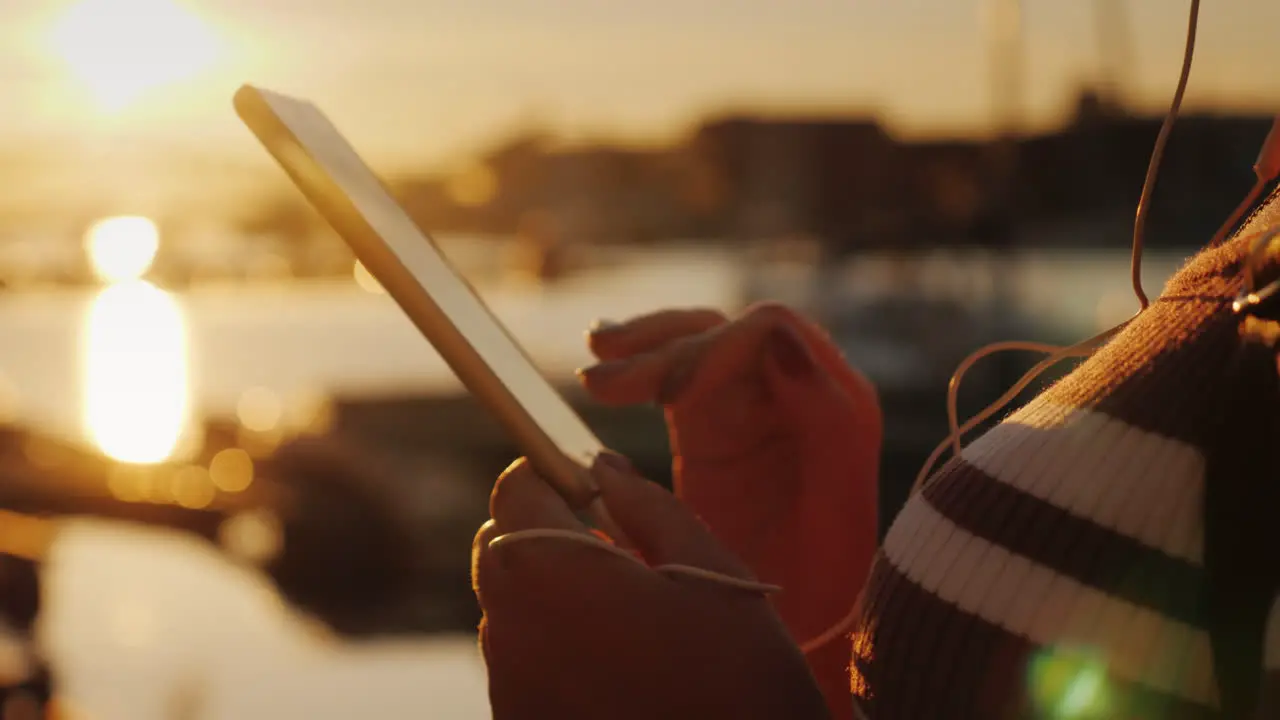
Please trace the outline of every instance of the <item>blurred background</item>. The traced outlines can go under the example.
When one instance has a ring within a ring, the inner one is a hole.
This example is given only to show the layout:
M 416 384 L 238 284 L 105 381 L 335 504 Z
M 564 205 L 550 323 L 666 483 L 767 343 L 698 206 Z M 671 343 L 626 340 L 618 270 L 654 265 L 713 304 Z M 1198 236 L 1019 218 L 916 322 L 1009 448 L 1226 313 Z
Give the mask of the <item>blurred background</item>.
M 657 480 L 670 480 L 665 433 L 657 410 L 593 408 L 573 387 L 572 369 L 590 362 L 581 333 L 594 318 L 618 319 L 668 306 L 712 306 L 733 313 L 758 300 L 781 300 L 814 315 L 879 387 L 887 420 L 881 515 L 886 526 L 929 450 L 946 435 L 945 388 L 955 364 L 981 344 L 1007 338 L 1073 343 L 1136 311 L 1127 275 L 1132 220 L 1149 154 L 1179 74 L 1187 8 L 1167 0 L 695 0 L 604 3 L 588 0 L 5 0 L 0 7 L 0 419 L 0 563 L 4 719 L 33 717 L 52 688 L 64 711 L 90 718 L 487 717 L 467 559 L 493 478 L 518 453 L 238 121 L 229 100 L 243 81 L 306 97 L 324 109 L 607 441 Z M 1280 5 L 1268 0 L 1223 0 L 1205 5 L 1187 102 L 1159 177 L 1143 275 L 1150 293 L 1204 242 L 1252 184 L 1251 164 L 1280 102 Z M 962 418 L 994 399 L 1035 359 L 1013 356 L 985 359 L 968 377 L 960 398 Z

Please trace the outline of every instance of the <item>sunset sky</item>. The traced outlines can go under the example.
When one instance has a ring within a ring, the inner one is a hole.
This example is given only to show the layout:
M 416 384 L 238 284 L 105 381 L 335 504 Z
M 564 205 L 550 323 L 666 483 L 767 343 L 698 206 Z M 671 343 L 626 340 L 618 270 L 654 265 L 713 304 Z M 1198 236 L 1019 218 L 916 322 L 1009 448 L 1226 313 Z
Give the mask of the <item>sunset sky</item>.
M 880 113 L 897 132 L 962 133 L 983 129 L 991 118 L 983 2 L 975 0 L 205 0 L 83 0 L 79 21 L 69 22 L 74 0 L 4 0 L 0 13 L 0 149 L 136 140 L 238 155 L 259 152 L 230 111 L 229 97 L 239 82 L 249 81 L 308 96 L 319 102 L 371 159 L 385 166 L 438 165 L 454 161 L 527 122 L 536 121 L 571 136 L 604 136 L 641 141 L 667 138 L 684 130 L 702 113 L 724 108 L 863 109 Z M 1191 104 L 1280 108 L 1280 3 L 1270 0 L 1213 0 L 1202 7 L 1201 33 L 1190 95 Z M 1079 82 L 1096 72 L 1098 48 L 1091 1 L 1025 0 L 1026 88 L 1031 123 L 1046 124 L 1060 115 Z M 1165 107 L 1174 85 L 1185 31 L 1186 3 L 1172 0 L 1128 0 L 1135 56 L 1127 78 L 1136 100 L 1153 109 Z M 183 20 L 171 7 L 176 4 L 199 18 Z M 103 86 L 126 88 L 104 101 Z

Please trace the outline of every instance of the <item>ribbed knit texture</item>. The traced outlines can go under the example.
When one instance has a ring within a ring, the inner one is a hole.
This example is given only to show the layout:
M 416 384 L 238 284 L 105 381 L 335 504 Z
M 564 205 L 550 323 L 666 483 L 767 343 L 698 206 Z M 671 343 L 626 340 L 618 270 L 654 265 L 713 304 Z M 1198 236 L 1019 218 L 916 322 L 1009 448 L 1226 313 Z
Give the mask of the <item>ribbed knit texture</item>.
M 930 479 L 893 522 L 870 577 L 852 639 L 851 685 L 855 700 L 871 720 L 982 718 L 1223 718 L 1221 675 L 1233 677 L 1233 699 L 1262 681 L 1261 701 L 1233 718 L 1280 718 L 1280 601 L 1274 601 L 1280 581 L 1280 506 L 1274 504 L 1280 472 L 1280 408 L 1274 359 L 1266 349 L 1243 360 L 1238 318 L 1229 308 L 1241 285 L 1239 271 L 1248 243 L 1236 240 L 1198 254 L 1167 285 L 1161 296 L 1123 332 L 1068 376 L 974 442 Z M 1206 546 L 1205 507 L 1213 507 L 1217 518 L 1240 518 L 1240 537 L 1217 528 Z M 1273 199 L 1237 236 L 1241 238 L 1280 221 L 1280 204 Z M 1215 657 L 1211 627 L 1239 640 Z M 1227 589 L 1210 591 L 1209 566 Z

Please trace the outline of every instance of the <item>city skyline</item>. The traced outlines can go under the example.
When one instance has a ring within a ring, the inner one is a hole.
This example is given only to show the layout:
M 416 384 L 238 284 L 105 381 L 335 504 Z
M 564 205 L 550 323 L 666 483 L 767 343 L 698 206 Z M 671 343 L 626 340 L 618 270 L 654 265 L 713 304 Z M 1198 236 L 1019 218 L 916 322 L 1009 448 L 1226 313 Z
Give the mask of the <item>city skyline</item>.
M 731 111 L 873 116 L 895 134 L 964 136 L 988 132 L 993 121 L 989 43 L 981 0 L 836 0 L 653 2 L 607 6 L 594 0 L 474 0 L 464 3 L 369 0 L 356 6 L 336 0 L 17 0 L 0 5 L 0 108 L 0 155 L 30 183 L 9 193 L 43 198 L 73 192 L 106 194 L 106 201 L 144 209 L 159 196 L 217 194 L 225 176 L 271 171 L 269 162 L 231 112 L 229 97 L 246 80 L 318 101 L 380 173 L 448 171 L 521 128 L 543 127 L 568 140 L 596 139 L 619 143 L 660 144 L 684 135 L 704 116 Z M 1280 22 L 1280 5 L 1263 0 L 1235 0 L 1204 7 L 1187 107 L 1232 110 L 1280 107 L 1280 75 L 1258 71 L 1280 59 L 1268 31 Z M 1097 83 L 1102 62 L 1093 4 L 1023 0 L 1025 128 L 1039 131 L 1064 121 L 1081 86 Z M 1185 34 L 1186 7 L 1163 0 L 1133 0 L 1125 4 L 1132 47 L 1124 72 L 1126 99 L 1141 112 L 1162 112 L 1174 87 Z

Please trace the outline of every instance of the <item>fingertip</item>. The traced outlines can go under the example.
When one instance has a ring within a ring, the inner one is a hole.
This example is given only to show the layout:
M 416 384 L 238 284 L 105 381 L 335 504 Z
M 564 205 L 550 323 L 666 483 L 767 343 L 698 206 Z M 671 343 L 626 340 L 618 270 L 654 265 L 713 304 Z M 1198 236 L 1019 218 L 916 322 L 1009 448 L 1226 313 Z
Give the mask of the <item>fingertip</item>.
M 635 378 L 635 362 L 628 359 L 603 360 L 599 363 L 575 370 L 575 374 L 583 388 L 595 401 L 608 404 L 626 404 L 640 401 L 644 392 L 643 380 L 639 381 Z
M 628 526 L 641 519 L 672 511 L 685 512 L 684 504 L 664 487 L 642 476 L 630 461 L 620 454 L 606 450 L 598 455 L 591 469 L 592 475 L 601 493 L 601 498 L 624 532 L 628 532 Z
M 612 380 L 625 374 L 634 364 L 630 359 L 608 359 L 580 368 L 576 371 L 583 378 L 589 382 L 596 383 Z
M 600 380 L 601 375 L 600 364 L 575 369 L 574 373 L 581 387 L 590 395 L 595 399 L 599 400 L 601 395 Z
M 500 497 L 508 493 L 508 487 L 513 483 L 521 482 L 517 478 L 523 474 L 533 472 L 526 457 L 519 457 L 508 465 L 498 476 L 491 491 L 489 509 L 491 520 L 488 522 L 493 522 L 492 518 L 496 518 L 496 512 Z
M 528 458 L 524 456 L 520 456 L 513 460 L 500 474 L 499 479 L 507 475 L 518 472 L 528 467 Z
M 477 531 L 473 539 L 472 545 L 473 555 L 481 548 L 486 548 L 494 538 L 501 534 L 496 523 L 491 517 L 483 523 Z
M 607 355 L 602 347 L 604 343 L 599 335 L 589 329 L 584 334 L 584 339 L 587 349 L 591 352 L 593 356 L 599 359 L 604 359 Z
M 483 589 L 487 586 L 492 585 L 498 559 L 489 547 L 492 540 L 500 535 L 497 524 L 491 519 L 483 524 L 477 532 L 472 542 L 471 567 L 471 580 L 473 593 L 476 595 L 477 601 L 484 605 Z
M 709 308 L 685 308 L 662 310 L 616 323 L 603 320 L 593 323 L 587 334 L 587 343 L 590 350 L 602 360 L 619 359 L 655 351 L 677 340 L 699 334 L 727 323 L 728 319 L 722 312 Z
M 479 528 L 473 538 L 472 544 L 473 558 L 478 549 L 488 547 L 491 540 L 499 534 L 496 523 L 493 519 L 488 519 Z
M 589 336 L 606 334 L 621 327 L 621 324 L 611 320 L 600 318 L 593 321 L 588 327 L 587 332 Z
M 534 469 L 529 461 L 522 457 L 513 462 L 499 477 L 490 496 L 490 516 L 505 532 L 538 527 L 581 528 L 580 524 L 565 501 Z
M 619 343 L 625 336 L 625 325 L 607 320 L 596 320 L 584 333 L 585 342 L 588 349 L 596 358 L 603 360 L 611 360 L 626 356 L 625 347 L 617 347 Z

